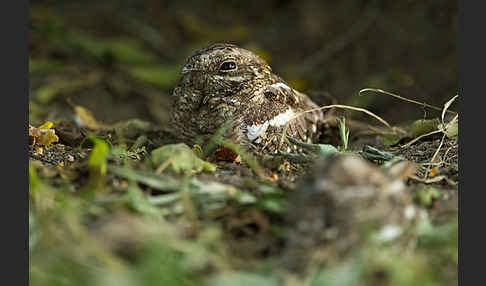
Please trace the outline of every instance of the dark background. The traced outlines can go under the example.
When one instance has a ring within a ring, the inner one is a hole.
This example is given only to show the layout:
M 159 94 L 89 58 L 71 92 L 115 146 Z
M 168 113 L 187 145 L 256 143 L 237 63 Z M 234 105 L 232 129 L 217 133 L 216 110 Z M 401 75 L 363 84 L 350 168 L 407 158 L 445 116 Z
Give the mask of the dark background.
M 304 92 L 328 92 L 340 103 L 367 108 L 395 125 L 424 117 L 430 118 L 438 116 L 437 112 L 382 95 L 357 96 L 358 91 L 368 87 L 384 89 L 418 101 L 441 106 L 458 92 L 457 52 L 458 48 L 458 1 L 231 1 L 171 1 L 107 0 L 103 1 L 30 1 L 29 45 L 30 73 L 30 89 L 29 116 L 31 122 L 67 118 L 72 114 L 66 98 L 93 111 L 98 119 L 109 122 L 135 117 L 163 124 L 166 120 L 171 101 L 170 93 L 177 81 L 179 70 L 186 58 L 201 46 L 216 42 L 231 42 L 254 51 L 266 59 L 275 71 L 297 89 Z M 136 41 L 143 53 L 149 54 L 148 59 L 131 60 L 112 52 L 103 41 L 115 39 L 120 43 Z M 39 100 L 39 88 L 85 80 L 89 83 L 77 88 L 63 89 L 49 100 Z M 134 76 L 133 69 L 155 67 L 144 74 L 157 80 Z M 88 75 L 92 72 L 102 76 L 91 83 Z M 349 116 L 366 119 L 363 115 L 349 112 Z M 91 40 L 83 42 L 87 36 Z

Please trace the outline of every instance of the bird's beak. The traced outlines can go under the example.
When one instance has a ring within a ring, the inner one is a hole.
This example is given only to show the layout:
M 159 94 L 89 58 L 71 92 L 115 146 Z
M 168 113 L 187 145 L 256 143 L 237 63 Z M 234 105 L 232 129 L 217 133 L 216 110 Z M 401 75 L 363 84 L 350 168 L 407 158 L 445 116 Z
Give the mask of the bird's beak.
M 187 65 L 183 66 L 183 67 L 181 71 L 181 74 L 186 74 L 190 72 L 195 70 L 195 68 L 190 65 Z

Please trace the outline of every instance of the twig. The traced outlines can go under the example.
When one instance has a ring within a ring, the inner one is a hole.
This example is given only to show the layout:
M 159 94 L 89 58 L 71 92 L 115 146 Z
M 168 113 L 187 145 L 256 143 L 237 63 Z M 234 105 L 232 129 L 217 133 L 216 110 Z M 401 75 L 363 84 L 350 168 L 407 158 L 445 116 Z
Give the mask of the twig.
M 363 89 L 358 92 L 358 96 L 362 96 L 362 93 L 369 91 L 372 91 L 378 93 L 386 94 L 404 101 L 412 103 L 431 108 L 432 109 L 440 111 L 444 111 L 444 109 L 445 108 L 440 108 L 426 103 L 422 103 L 411 99 L 409 99 L 393 93 L 385 91 L 381 89 L 370 88 L 366 88 L 364 89 Z M 453 111 L 447 110 L 445 110 L 445 111 L 453 114 L 457 114 L 458 113 Z

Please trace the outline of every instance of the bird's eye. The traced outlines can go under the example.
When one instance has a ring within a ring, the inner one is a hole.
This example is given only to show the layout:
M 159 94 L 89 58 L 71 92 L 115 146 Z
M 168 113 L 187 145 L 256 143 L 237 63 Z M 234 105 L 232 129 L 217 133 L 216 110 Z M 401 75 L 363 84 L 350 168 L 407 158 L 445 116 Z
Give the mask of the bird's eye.
M 236 69 L 237 66 L 235 62 L 233 61 L 228 61 L 224 62 L 220 67 L 220 70 L 224 71 L 228 71 Z

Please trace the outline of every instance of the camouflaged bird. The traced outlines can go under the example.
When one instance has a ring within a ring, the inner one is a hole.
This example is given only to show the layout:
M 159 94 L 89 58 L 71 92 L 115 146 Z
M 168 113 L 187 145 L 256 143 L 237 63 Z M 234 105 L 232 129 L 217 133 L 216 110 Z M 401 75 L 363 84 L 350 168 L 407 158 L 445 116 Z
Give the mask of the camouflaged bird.
M 319 107 L 305 95 L 291 88 L 283 79 L 272 73 L 271 67 L 261 58 L 249 51 L 231 44 L 217 43 L 201 49 L 188 58 L 181 72 L 182 76 L 179 83 L 173 92 L 175 100 L 171 117 L 172 124 L 181 140 L 193 144 L 198 137 L 208 138 L 230 118 L 233 122 L 232 128 L 228 129 L 224 136 L 253 151 L 260 152 L 275 152 L 281 146 L 281 151 L 297 151 L 296 147 L 285 142 L 280 146 L 280 140 L 284 127 L 288 122 L 287 135 L 305 142 L 310 142 L 319 136 L 318 125 L 323 117 L 321 111 L 309 112 L 297 117 L 301 112 Z

